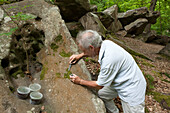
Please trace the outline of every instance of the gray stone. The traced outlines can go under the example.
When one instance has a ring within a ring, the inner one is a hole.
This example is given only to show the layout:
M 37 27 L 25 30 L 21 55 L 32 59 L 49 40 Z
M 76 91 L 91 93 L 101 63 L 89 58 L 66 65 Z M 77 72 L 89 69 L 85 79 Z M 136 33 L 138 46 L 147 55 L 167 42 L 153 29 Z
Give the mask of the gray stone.
M 104 35 L 105 35 L 105 34 L 107 30 L 101 22 L 98 16 L 95 14 L 91 12 L 88 13 L 81 18 L 80 21 L 82 25 L 86 30 L 91 30 L 89 29 L 94 30 L 98 32 L 100 33 L 98 34 Z
M 91 10 L 91 9 L 90 5 L 89 0 L 55 0 L 54 4 L 58 6 L 60 9 L 61 14 L 63 19 L 67 22 L 76 21 L 80 20 L 78 19 L 80 18 L 84 15 Z
M 4 12 L 0 7 L 0 22 L 3 20 L 4 16 Z
M 5 75 L 5 72 L 2 66 L 0 64 L 0 79 L 4 79 Z M 0 62 L 1 64 L 1 60 Z
M 120 21 L 123 27 L 131 23 L 132 21 L 133 23 L 136 19 L 141 18 L 145 18 L 148 13 L 148 9 L 145 7 L 141 7 L 143 8 L 139 8 L 134 10 L 129 10 L 123 13 L 118 13 L 118 18 Z
M 167 56 L 170 57 L 170 43 L 168 43 L 162 50 L 161 49 L 159 53 Z
M 106 112 L 103 101 L 86 88 L 79 85 L 73 84 L 69 79 L 64 76 L 67 72 L 69 57 L 65 57 L 60 53 L 78 54 L 78 48 L 76 44 L 72 38 L 70 33 L 68 29 L 65 24 L 65 23 L 60 14 L 59 9 L 57 6 L 49 4 L 43 0 L 35 0 L 37 1 L 29 0 L 25 0 L 18 3 L 13 4 L 5 5 L 6 10 L 7 9 L 12 6 L 17 6 L 19 7 L 9 10 L 15 14 L 21 11 L 26 14 L 33 14 L 38 17 L 39 17 L 41 21 L 32 20 L 31 22 L 35 25 L 38 30 L 43 30 L 45 37 L 45 48 L 41 49 L 40 53 L 37 53 L 38 61 L 42 63 L 44 68 L 48 68 L 44 74 L 44 80 L 37 79 L 38 82 L 41 83 L 43 93 L 45 100 L 43 104 L 44 106 L 48 106 L 53 113 L 59 112 L 64 112 L 62 113 L 69 112 L 75 113 L 80 111 L 84 113 L 87 112 L 100 113 L 104 113 Z M 87 69 L 84 61 L 80 60 L 78 63 L 71 68 L 71 72 L 76 74 L 82 78 L 87 80 L 91 80 L 91 76 Z M 30 107 L 26 101 L 22 101 L 22 110 L 17 105 L 16 109 L 17 112 L 25 112 L 31 110 L 27 107 Z M 52 43 L 60 47 L 55 52 L 51 47 Z M 56 73 L 60 73 L 62 77 L 56 77 Z M 25 5 L 31 6 L 26 8 L 22 9 Z M 11 103 L 16 104 L 16 101 L 11 101 Z M 56 41 L 57 38 L 61 38 L 61 40 Z M 19 85 L 14 84 L 15 87 Z M 66 1 L 66 5 L 67 3 L 70 1 Z M 6 45 L 0 48 L 6 47 Z M 51 92 L 48 90 L 51 89 Z M 4 54 L 2 54 L 2 52 L 0 56 Z
M 117 5 L 113 5 L 113 6 L 109 8 L 98 14 L 99 17 L 101 21 L 106 28 L 108 30 L 115 33 L 116 32 L 120 30 L 121 28 L 122 30 L 122 26 L 120 22 L 117 17 L 118 13 L 118 9 Z
M 160 12 L 156 11 L 153 12 L 149 11 L 150 12 L 146 15 L 146 19 L 147 19 L 149 23 L 154 24 L 155 24 L 157 19 L 160 15 Z
M 127 25 L 124 27 L 128 34 L 133 34 L 137 35 L 141 34 L 144 30 L 144 29 L 148 22 L 148 20 L 144 18 L 141 18 L 137 19 L 137 20 L 133 22 L 128 25 Z
M 3 35 L 0 37 L 0 60 L 1 60 L 7 56 L 8 56 L 10 50 L 10 46 L 11 38 L 7 37 L 9 36 Z

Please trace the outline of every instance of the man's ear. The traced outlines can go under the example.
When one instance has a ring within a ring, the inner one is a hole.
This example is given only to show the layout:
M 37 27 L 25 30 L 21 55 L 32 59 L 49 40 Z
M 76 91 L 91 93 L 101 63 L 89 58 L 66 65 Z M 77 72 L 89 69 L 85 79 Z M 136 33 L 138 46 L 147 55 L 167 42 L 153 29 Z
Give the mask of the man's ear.
M 90 49 L 94 49 L 94 46 L 90 45 L 89 47 Z

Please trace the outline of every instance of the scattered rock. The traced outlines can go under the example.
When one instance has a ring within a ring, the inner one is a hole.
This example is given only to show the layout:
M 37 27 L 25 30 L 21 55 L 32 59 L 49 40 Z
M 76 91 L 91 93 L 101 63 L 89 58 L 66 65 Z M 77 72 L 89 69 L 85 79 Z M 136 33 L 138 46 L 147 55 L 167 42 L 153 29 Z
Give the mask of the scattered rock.
M 91 9 L 90 5 L 89 0 L 57 0 L 53 3 L 56 5 L 60 8 L 60 12 L 62 16 L 62 17 L 66 22 L 77 21 L 84 15 L 91 10 Z
M 143 18 L 147 16 L 145 15 L 149 12 L 148 11 L 147 7 L 141 7 L 143 8 L 139 8 L 134 10 L 129 10 L 123 13 L 118 13 L 118 18 L 120 21 L 123 27 L 131 23 L 132 21 L 133 23 L 136 19 L 141 18 Z
M 167 56 L 170 57 L 170 43 L 168 43 L 159 53 Z
M 81 18 L 80 17 L 80 21 L 83 26 L 86 30 L 89 29 L 94 30 L 98 32 L 102 35 L 105 35 L 107 30 L 103 25 L 100 20 L 98 16 L 95 14 L 91 12 L 88 13 Z
M 124 27 L 128 34 L 133 34 L 137 35 L 141 34 L 144 30 L 144 29 L 148 22 L 148 20 L 144 18 L 141 18 L 137 19 L 137 20 L 133 22 L 128 25 L 127 25 Z

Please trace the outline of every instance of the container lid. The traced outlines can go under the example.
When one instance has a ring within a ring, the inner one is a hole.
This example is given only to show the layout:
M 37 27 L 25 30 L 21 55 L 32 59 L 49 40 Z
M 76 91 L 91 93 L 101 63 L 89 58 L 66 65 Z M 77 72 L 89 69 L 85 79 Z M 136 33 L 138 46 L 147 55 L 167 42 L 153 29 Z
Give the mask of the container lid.
M 39 91 L 41 89 L 41 85 L 37 83 L 32 83 L 34 84 L 30 84 L 29 87 L 31 91 Z
M 30 98 L 35 100 L 39 100 L 42 99 L 43 96 L 42 93 L 38 92 L 31 92 L 30 94 Z
M 20 86 L 17 88 L 17 92 L 21 94 L 29 94 L 30 93 L 30 89 L 28 87 L 24 86 Z

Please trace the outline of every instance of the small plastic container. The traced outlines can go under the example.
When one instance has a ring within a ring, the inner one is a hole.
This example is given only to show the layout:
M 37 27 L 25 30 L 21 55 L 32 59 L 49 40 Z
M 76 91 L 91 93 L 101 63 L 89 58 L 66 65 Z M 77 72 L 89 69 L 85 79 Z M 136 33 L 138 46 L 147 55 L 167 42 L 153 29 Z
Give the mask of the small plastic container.
M 30 103 L 34 105 L 37 105 L 41 103 L 43 96 L 43 94 L 39 92 L 31 92 L 30 95 Z
M 26 99 L 28 96 L 30 92 L 30 89 L 28 87 L 24 86 L 19 86 L 17 89 L 17 94 L 18 98 L 22 99 Z
M 29 85 L 30 91 L 36 92 L 40 91 L 41 87 L 41 85 L 37 83 L 34 83 Z

